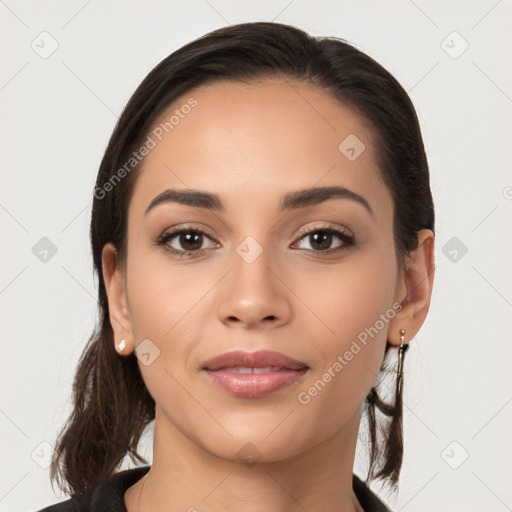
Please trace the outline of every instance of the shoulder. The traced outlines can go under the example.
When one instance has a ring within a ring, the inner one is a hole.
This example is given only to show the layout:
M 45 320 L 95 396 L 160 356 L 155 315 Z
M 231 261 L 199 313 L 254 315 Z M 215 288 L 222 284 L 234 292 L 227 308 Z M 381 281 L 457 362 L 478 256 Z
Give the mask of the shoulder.
M 87 497 L 81 498 L 74 497 L 74 498 L 46 507 L 37 512 L 85 512 L 91 510 L 90 505 L 90 500 L 87 499 Z
M 361 480 L 354 474 L 353 477 L 353 489 L 356 496 L 360 504 L 366 512 L 391 512 L 389 508 L 370 490 L 366 483 Z
M 145 466 L 116 473 L 96 488 L 86 495 L 76 495 L 69 499 L 42 509 L 37 512 L 126 512 L 126 508 L 124 502 L 124 494 L 128 488 L 134 484 L 148 472 L 151 467 Z

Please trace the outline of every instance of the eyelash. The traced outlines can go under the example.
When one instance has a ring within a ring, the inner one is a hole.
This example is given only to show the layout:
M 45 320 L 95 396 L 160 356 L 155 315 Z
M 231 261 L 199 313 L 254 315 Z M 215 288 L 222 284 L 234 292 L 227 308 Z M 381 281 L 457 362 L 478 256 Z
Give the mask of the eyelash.
M 331 225 L 318 228 L 315 226 L 311 229 L 301 229 L 300 236 L 297 241 L 301 240 L 307 236 L 318 232 L 335 235 L 344 243 L 337 248 L 325 250 L 317 250 L 305 249 L 308 251 L 323 255 L 330 255 L 345 251 L 355 244 L 355 237 Z M 155 243 L 159 246 L 163 246 L 163 249 L 173 254 L 178 254 L 182 257 L 197 257 L 203 250 L 188 251 L 184 250 L 177 250 L 168 246 L 167 243 L 178 235 L 185 233 L 189 233 L 199 234 L 213 241 L 211 237 L 203 231 L 199 229 L 185 226 L 173 228 L 161 235 Z

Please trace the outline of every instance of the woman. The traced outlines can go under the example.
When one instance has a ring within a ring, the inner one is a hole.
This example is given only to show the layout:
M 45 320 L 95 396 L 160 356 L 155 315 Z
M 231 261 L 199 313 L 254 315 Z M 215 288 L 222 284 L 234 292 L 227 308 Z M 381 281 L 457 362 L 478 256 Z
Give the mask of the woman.
M 136 90 L 118 122 L 101 163 L 94 192 L 91 226 L 92 251 L 99 284 L 99 323 L 80 360 L 74 385 L 74 409 L 56 444 L 51 475 L 72 498 L 45 511 L 92 510 L 147 511 L 210 510 L 279 511 L 312 510 L 375 511 L 388 509 L 353 472 L 356 443 L 363 412 L 369 421 L 370 460 L 367 482 L 377 478 L 397 488 L 402 460 L 402 403 L 404 354 L 428 313 L 434 274 L 434 212 L 427 161 L 415 109 L 399 83 L 374 60 L 338 38 L 314 38 L 292 26 L 263 22 L 236 25 L 217 30 L 177 50 L 153 69 Z M 125 455 L 146 464 L 136 451 L 142 431 L 154 420 L 153 465 L 116 472 Z

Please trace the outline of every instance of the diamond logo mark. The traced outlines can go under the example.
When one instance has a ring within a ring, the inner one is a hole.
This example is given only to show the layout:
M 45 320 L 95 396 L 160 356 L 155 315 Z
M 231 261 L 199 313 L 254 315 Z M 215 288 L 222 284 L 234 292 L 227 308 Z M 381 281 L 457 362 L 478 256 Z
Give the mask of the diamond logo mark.
M 252 236 L 248 236 L 237 246 L 236 251 L 242 258 L 247 263 L 252 263 L 263 253 L 263 248 Z
M 137 347 L 135 350 L 135 354 L 139 361 L 146 366 L 151 365 L 160 355 L 160 350 L 156 344 L 149 339 L 144 339 Z
M 469 48 L 469 44 L 465 38 L 457 31 L 452 31 L 441 43 L 441 48 L 453 59 L 457 59 Z
M 448 259 L 454 263 L 458 263 L 465 255 L 468 251 L 467 247 L 460 239 L 456 237 L 452 237 L 442 248 L 442 252 Z
M 455 470 L 462 466 L 469 456 L 469 454 L 461 444 L 456 441 L 452 441 L 441 453 L 441 457 L 449 467 Z
M 237 453 L 238 457 L 241 462 L 247 466 L 252 467 L 261 457 L 261 453 L 257 447 L 252 443 L 248 441 Z
M 337 146 L 339 150 L 349 161 L 353 162 L 365 151 L 366 147 L 365 145 L 355 134 L 351 133 Z
M 47 59 L 58 49 L 59 45 L 56 39 L 47 31 L 42 31 L 31 43 L 31 48 L 43 59 Z
M 31 453 L 31 458 L 43 469 L 47 469 L 51 463 L 52 445 L 46 441 L 42 441 Z
M 52 259 L 58 251 L 57 247 L 48 237 L 42 237 L 32 248 L 32 252 L 42 263 L 46 263 Z

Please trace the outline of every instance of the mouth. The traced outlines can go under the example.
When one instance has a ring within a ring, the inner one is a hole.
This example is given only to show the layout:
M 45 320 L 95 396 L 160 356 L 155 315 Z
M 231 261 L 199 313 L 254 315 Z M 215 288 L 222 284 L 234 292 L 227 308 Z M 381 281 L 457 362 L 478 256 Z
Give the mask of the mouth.
M 279 353 L 271 351 L 246 352 L 242 351 L 235 351 L 223 354 L 205 363 L 201 370 L 207 375 L 210 382 L 214 383 L 219 389 L 233 396 L 244 398 L 260 398 L 271 394 L 298 381 L 308 372 L 309 368 L 306 364 Z
M 237 366 L 233 367 L 229 367 L 221 368 L 217 370 L 212 371 L 222 371 L 231 373 L 244 374 L 259 374 L 271 372 L 286 371 L 286 368 L 278 367 L 274 367 L 270 366 L 261 368 L 259 367 L 244 367 Z

